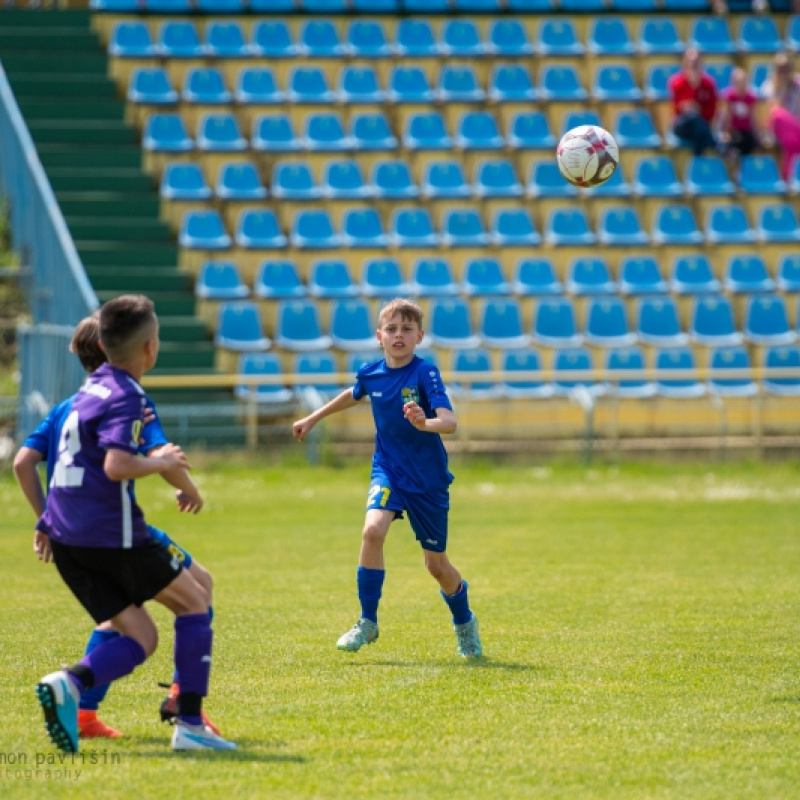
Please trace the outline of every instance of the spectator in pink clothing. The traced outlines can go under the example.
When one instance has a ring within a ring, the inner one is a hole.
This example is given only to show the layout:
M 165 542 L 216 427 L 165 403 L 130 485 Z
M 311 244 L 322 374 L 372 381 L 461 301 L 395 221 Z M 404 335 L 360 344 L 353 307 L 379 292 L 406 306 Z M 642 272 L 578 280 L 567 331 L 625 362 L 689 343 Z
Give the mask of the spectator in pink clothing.
M 800 78 L 796 75 L 791 57 L 785 52 L 778 52 L 774 59 L 772 76 L 762 85 L 762 93 L 769 103 L 769 117 L 770 127 L 775 140 L 782 150 L 781 165 L 782 178 L 789 180 L 795 159 L 800 155 Z
M 720 116 L 719 138 L 727 147 L 729 152 L 741 156 L 751 154 L 760 144 L 755 118 L 755 110 L 759 97 L 747 86 L 747 75 L 743 69 L 737 68 L 732 71 L 731 85 L 721 93 L 722 105 Z

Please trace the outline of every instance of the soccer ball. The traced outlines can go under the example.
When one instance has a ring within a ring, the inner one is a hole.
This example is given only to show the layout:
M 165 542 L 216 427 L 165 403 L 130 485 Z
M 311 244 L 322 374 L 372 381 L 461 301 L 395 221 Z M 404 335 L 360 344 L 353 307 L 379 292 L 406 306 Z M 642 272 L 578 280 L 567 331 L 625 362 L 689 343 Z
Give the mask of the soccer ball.
M 557 165 L 564 178 L 572 184 L 581 187 L 591 187 L 598 186 L 608 180 L 616 170 L 619 160 L 619 152 L 616 142 L 609 132 L 596 125 L 584 125 L 572 129 L 563 135 L 557 147 L 556 156 Z

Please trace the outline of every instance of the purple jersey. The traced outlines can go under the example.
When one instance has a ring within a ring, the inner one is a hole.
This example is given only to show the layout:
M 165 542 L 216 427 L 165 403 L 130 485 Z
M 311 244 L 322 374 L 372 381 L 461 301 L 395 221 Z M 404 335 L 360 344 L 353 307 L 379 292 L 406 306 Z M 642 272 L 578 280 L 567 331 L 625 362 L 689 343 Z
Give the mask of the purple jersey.
M 118 449 L 136 456 L 138 449 L 146 398 L 143 388 L 126 372 L 106 363 L 87 379 L 75 397 L 68 415 L 62 426 L 56 462 L 50 484 L 46 510 L 37 526 L 60 543 L 74 546 L 124 548 L 141 545 L 149 540 L 143 515 L 134 498 L 132 480 L 112 481 L 105 474 L 104 465 L 107 449 Z

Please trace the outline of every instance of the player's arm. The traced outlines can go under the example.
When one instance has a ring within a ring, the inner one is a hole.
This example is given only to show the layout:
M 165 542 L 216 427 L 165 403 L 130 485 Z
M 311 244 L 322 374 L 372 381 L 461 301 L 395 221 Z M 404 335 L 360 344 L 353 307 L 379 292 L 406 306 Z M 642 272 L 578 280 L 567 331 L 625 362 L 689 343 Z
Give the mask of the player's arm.
M 23 446 L 16 454 L 13 464 L 14 473 L 22 491 L 29 504 L 38 518 L 44 513 L 46 500 L 37 467 L 44 457 L 42 453 L 32 448 Z
M 352 388 L 348 388 L 342 392 L 326 404 L 315 411 L 306 417 L 293 423 L 292 427 L 295 438 L 302 442 L 311 429 L 322 419 L 333 414 L 356 406 L 360 401 L 355 399 Z
M 159 455 L 151 458 L 139 458 L 137 454 L 112 447 L 107 450 L 104 462 L 104 470 L 107 477 L 112 481 L 133 480 L 156 474 L 161 474 L 169 470 L 179 467 L 186 469 L 192 469 L 185 455 L 179 446 L 172 444 L 166 444 Z
M 196 513 L 202 508 L 204 502 L 200 492 L 195 483 L 185 468 L 177 467 L 161 472 L 161 477 L 177 490 L 176 496 L 179 510 Z M 158 457 L 165 446 L 159 446 L 147 452 L 147 458 Z
M 450 434 L 455 433 L 457 426 L 456 416 L 451 409 L 441 407 L 435 408 L 436 418 L 427 418 L 423 409 L 416 402 L 410 402 L 405 404 L 403 408 L 405 417 L 419 431 L 443 434 Z

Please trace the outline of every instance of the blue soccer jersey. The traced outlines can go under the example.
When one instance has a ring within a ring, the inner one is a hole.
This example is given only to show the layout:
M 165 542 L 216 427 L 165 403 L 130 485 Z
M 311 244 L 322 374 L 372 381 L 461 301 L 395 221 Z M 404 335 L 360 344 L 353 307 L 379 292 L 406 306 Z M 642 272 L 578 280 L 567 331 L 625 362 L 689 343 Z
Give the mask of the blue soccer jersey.
M 404 416 L 403 407 L 406 402 L 416 401 L 430 419 L 438 407 L 453 410 L 438 368 L 415 355 L 407 366 L 396 368 L 389 367 L 384 359 L 363 365 L 358 371 L 352 395 L 357 401 L 369 395 L 376 428 L 375 449 L 372 468 L 384 471 L 394 487 L 402 491 L 419 493 L 448 486 L 454 479 L 448 468 L 447 452 L 438 434 L 417 430 Z

